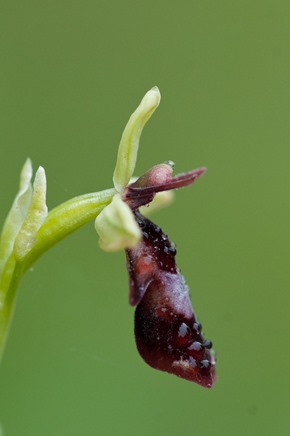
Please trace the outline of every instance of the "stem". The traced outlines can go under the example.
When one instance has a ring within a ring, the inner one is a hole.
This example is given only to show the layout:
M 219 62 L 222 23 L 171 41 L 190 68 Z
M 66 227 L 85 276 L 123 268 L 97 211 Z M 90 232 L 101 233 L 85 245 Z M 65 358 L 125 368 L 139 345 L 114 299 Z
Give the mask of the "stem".
M 111 189 L 83 195 L 73 198 L 51 210 L 48 214 L 46 219 L 37 234 L 37 238 L 33 247 L 23 260 L 25 271 L 46 251 L 52 246 L 68 235 L 96 217 L 111 201 L 117 190 Z
M 22 276 L 22 266 L 16 262 L 14 269 L 10 282 L 6 291 L 4 300 L 0 302 L 1 306 L 0 307 L 0 363 L 2 358 L 2 357 L 6 341 L 8 336 L 11 323 L 14 311 L 16 299 L 16 290 L 19 282 Z
M 22 258 L 17 258 L 14 251 L 7 259 L 0 278 L 0 362 L 7 338 L 15 305 L 17 292 L 16 291 L 21 278 L 27 269 L 48 249 L 68 235 L 96 217 L 112 200 L 113 196 L 116 194 L 116 190 L 112 188 L 104 191 L 82 195 L 69 200 L 53 209 L 49 212 L 44 222 L 37 233 L 32 249 Z

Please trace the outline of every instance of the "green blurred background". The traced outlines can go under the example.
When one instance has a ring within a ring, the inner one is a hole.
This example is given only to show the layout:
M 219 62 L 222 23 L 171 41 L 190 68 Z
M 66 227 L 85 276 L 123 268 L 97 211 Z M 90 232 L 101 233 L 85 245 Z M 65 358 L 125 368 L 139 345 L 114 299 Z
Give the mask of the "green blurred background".
M 136 174 L 140 174 L 156 163 L 171 159 L 176 163 L 176 173 L 206 164 L 209 172 L 192 187 L 177 192 L 175 205 L 154 215 L 155 219 L 177 244 L 179 265 L 189 284 L 194 308 L 217 352 L 217 382 L 211 391 L 145 366 L 136 351 L 133 334 L 133 310 L 128 304 L 128 281 L 123 253 L 107 254 L 100 251 L 93 225 L 89 224 L 44 255 L 22 282 L 11 332 L 0 372 L 0 420 L 5 436 L 117 435 L 159 436 L 194 435 L 286 435 L 290 433 L 289 316 L 290 296 L 289 251 L 290 75 L 290 1 L 220 0 L 171 2 L 166 1 L 34 0 L 2 0 L 0 20 L 0 138 L 1 160 L 0 183 L 0 217 L 2 223 L 17 189 L 20 168 L 28 155 L 32 158 L 35 170 L 40 163 L 47 170 L 49 209 L 75 195 L 110 187 L 119 139 L 129 116 L 147 90 L 158 84 L 162 94 L 162 104 L 143 133 Z

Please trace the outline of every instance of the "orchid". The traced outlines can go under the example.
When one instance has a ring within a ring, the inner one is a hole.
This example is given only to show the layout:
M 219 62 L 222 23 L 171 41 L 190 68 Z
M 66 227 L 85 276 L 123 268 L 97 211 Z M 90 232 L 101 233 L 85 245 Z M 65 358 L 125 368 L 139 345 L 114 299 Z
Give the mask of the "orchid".
M 114 187 L 103 191 L 82 195 L 69 200 L 48 212 L 46 204 L 46 178 L 44 169 L 40 167 L 37 171 L 32 185 L 32 165 L 29 159 L 25 163 L 20 178 L 20 187 L 3 227 L 0 242 L 0 355 L 2 354 L 13 314 L 19 281 L 26 271 L 45 251 L 69 234 L 91 220 L 95 218 L 95 227 L 98 234 L 100 247 L 107 251 L 125 250 L 129 277 L 129 303 L 136 307 L 135 318 L 135 335 L 137 347 L 144 360 L 154 368 L 171 373 L 206 387 L 211 387 L 215 378 L 215 360 L 210 341 L 205 340 L 201 332 L 201 327 L 192 309 L 187 286 L 175 263 L 176 249 L 163 231 L 146 217 L 151 211 L 172 202 L 172 190 L 189 185 L 206 172 L 204 167 L 173 177 L 173 162 L 169 161 L 156 165 L 139 178 L 133 177 L 142 130 L 149 119 L 159 105 L 161 96 L 158 88 L 154 87 L 146 93 L 140 104 L 131 116 L 125 128 L 120 142 L 113 180 Z

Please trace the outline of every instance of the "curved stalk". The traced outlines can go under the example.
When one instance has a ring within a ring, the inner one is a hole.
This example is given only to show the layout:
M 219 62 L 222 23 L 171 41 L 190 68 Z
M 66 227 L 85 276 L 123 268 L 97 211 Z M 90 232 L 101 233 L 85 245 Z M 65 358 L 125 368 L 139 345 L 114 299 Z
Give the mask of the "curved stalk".
M 5 299 L 2 301 L 0 301 L 0 363 L 1 361 L 4 349 L 9 332 L 10 327 L 13 315 L 16 301 L 16 297 L 17 293 L 16 294 L 17 287 L 22 276 L 22 265 L 15 263 L 13 273 L 12 275 L 5 293 Z
M 14 250 L 7 260 L 2 272 L 0 279 L 0 362 L 2 357 L 10 326 L 15 306 L 17 286 L 25 272 L 42 254 L 59 241 L 91 220 L 95 219 L 102 210 L 111 202 L 116 190 L 112 188 L 99 192 L 82 195 L 71 199 L 51 210 L 37 233 L 35 241 L 30 251 L 21 259 L 17 259 Z
M 38 232 L 36 241 L 31 251 L 24 257 L 24 269 L 25 271 L 46 251 L 52 246 L 71 233 L 87 223 L 91 220 L 95 219 L 98 215 L 111 201 L 116 191 L 114 188 L 102 191 L 83 195 L 73 198 L 51 210 L 48 214 L 46 219 Z

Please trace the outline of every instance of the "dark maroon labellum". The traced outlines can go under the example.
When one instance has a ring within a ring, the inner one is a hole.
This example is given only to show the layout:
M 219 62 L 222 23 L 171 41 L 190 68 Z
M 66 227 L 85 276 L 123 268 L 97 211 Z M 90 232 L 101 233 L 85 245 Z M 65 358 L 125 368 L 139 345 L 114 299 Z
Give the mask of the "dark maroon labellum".
M 174 374 L 180 377 L 197 383 L 205 387 L 211 387 L 215 379 L 215 360 L 210 341 L 204 339 L 201 330 L 201 326 L 198 322 L 192 308 L 187 285 L 184 278 L 179 272 L 176 266 L 175 259 L 176 250 L 162 230 L 152 222 L 141 215 L 139 211 L 134 211 L 136 220 L 144 236 L 135 248 L 126 250 L 128 268 L 130 283 L 130 305 L 137 305 L 135 313 L 135 337 L 138 350 L 143 358 L 151 367 Z

